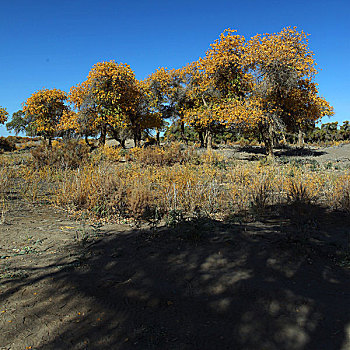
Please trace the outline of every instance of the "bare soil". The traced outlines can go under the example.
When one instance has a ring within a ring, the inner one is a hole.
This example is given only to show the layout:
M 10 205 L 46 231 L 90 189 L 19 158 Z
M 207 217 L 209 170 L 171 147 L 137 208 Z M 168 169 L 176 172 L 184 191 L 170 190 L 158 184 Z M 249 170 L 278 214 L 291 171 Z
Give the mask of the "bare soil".
M 318 206 L 297 206 L 271 207 L 262 215 L 247 220 L 238 216 L 226 223 L 205 219 L 184 223 L 174 228 L 161 228 L 153 232 L 146 228 L 134 229 L 127 225 L 107 224 L 102 226 L 85 224 L 68 217 L 66 213 L 45 204 L 33 206 L 14 196 L 10 201 L 5 223 L 0 226 L 0 349 L 163 349 L 177 349 L 312 350 L 346 350 L 350 348 L 350 254 L 349 250 L 350 218 L 348 214 L 330 211 Z M 349 156 L 350 147 L 344 145 L 339 151 L 339 156 L 330 156 L 331 161 Z M 326 148 L 318 158 L 328 160 Z
M 302 148 L 297 148 L 293 147 L 289 148 L 282 148 L 275 150 L 276 159 L 282 161 L 315 161 L 321 164 L 328 163 L 330 162 L 341 167 L 350 168 L 350 144 L 341 144 L 337 146 L 323 147 L 314 147 L 310 146 Z M 248 146 L 244 147 L 234 146 L 219 151 L 227 157 L 243 160 L 256 160 L 265 155 L 265 150 L 263 147 L 255 146 Z

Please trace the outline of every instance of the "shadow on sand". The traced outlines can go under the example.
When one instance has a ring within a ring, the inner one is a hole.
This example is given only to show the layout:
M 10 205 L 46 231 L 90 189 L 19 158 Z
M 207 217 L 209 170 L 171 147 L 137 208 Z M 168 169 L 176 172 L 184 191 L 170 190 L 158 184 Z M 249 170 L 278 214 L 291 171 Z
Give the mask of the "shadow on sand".
M 79 252 L 79 259 L 65 267 L 60 260 L 55 263 L 62 268 L 53 273 L 40 272 L 40 277 L 29 277 L 12 281 L 10 289 L 0 297 L 2 301 L 10 294 L 40 280 L 50 279 L 52 287 L 43 298 L 55 298 L 58 310 L 68 304 L 84 310 L 84 315 L 77 315 L 68 322 L 58 322 L 51 334 L 58 334 L 39 349 L 186 349 L 305 350 L 345 350 L 346 332 L 349 322 L 349 274 L 337 262 L 337 253 L 349 233 L 349 216 L 338 213 L 330 213 L 319 207 L 300 208 L 286 206 L 278 209 L 273 208 L 253 222 L 244 223 L 239 217 L 225 223 L 205 219 L 190 223 L 183 223 L 173 229 L 162 228 L 155 232 L 144 230 L 133 230 L 117 233 L 111 231 L 99 239 L 67 246 L 67 251 Z M 43 306 L 37 317 L 45 320 L 48 308 Z
M 275 149 L 275 156 L 279 157 L 283 156 L 288 157 L 315 157 L 323 155 L 327 153 L 327 152 L 322 151 L 308 148 L 304 147 L 305 148 L 291 147 L 286 147 L 282 148 L 279 148 Z M 258 146 L 245 146 L 243 147 L 239 147 L 238 151 L 241 152 L 258 155 L 266 155 L 266 152 L 264 147 Z

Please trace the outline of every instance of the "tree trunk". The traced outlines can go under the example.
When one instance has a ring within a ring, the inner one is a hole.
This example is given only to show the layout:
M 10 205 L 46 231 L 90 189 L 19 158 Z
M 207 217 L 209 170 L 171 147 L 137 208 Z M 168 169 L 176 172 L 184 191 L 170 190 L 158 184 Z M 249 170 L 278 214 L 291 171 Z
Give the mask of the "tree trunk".
M 87 146 L 91 147 L 91 145 L 88 140 L 88 136 L 86 135 L 84 136 L 85 142 L 87 145 Z
M 273 144 L 273 127 L 271 123 L 270 122 L 266 130 L 265 131 L 261 129 L 260 131 L 263 139 L 266 151 L 266 155 L 269 157 L 273 158 L 274 157 Z
M 142 135 L 142 133 L 140 129 L 138 131 L 138 141 L 139 145 L 141 145 Z
M 99 140 L 99 144 L 100 146 L 104 146 L 106 141 L 107 128 L 106 125 L 103 125 L 101 128 L 101 134 Z
M 133 130 L 134 142 L 134 146 L 136 147 L 140 147 L 141 137 L 141 132 L 138 127 L 137 128 Z
M 186 145 L 188 144 L 188 140 L 185 135 L 185 127 L 184 122 L 181 122 L 181 126 L 180 124 L 181 130 L 181 137 L 182 141 L 186 143 Z
M 209 128 L 206 132 L 206 137 L 207 149 L 208 151 L 212 149 L 212 134 Z
M 272 158 L 273 156 L 274 158 L 273 144 L 273 140 L 269 137 L 267 137 L 265 141 L 265 147 L 267 156 Z
M 181 122 L 180 127 L 181 137 L 184 142 L 185 139 L 185 129 L 184 122 Z
M 199 136 L 200 144 L 201 146 L 199 147 L 203 148 L 205 147 L 204 143 L 203 132 L 201 131 L 198 132 Z
M 282 137 L 283 145 L 286 146 L 287 146 L 287 142 L 285 133 L 283 131 L 282 133 Z
M 156 131 L 156 143 L 159 147 L 160 143 L 160 133 L 158 129 Z
M 297 147 L 302 148 L 304 145 L 304 140 L 303 133 L 301 129 L 299 129 L 298 132 L 298 140 Z
M 50 136 L 48 139 L 49 140 L 48 145 L 49 149 L 52 149 L 52 140 Z
M 119 142 L 120 146 L 124 149 L 126 148 L 125 144 L 126 140 L 127 139 L 123 137 L 123 133 L 122 132 L 120 137 L 118 133 L 119 132 L 115 131 L 117 130 L 111 127 L 110 130 L 109 130 L 114 140 L 117 140 L 115 141 Z

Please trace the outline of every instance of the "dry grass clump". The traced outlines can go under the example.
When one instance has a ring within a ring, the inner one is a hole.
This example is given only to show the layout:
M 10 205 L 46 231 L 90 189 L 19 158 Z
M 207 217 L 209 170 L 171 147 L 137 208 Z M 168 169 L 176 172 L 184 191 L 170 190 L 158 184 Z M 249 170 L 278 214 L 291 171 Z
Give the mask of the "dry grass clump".
M 240 212 L 252 209 L 256 212 L 261 213 L 266 209 L 268 205 L 278 203 L 282 201 L 284 181 L 284 175 L 277 169 L 270 166 L 252 165 L 244 165 L 237 165 L 231 169 L 228 175 L 229 182 L 228 185 L 228 189 L 230 197 L 230 204 L 233 211 Z
M 142 148 L 137 147 L 131 150 L 131 155 L 132 159 L 144 166 L 169 166 L 173 165 L 177 163 L 183 164 L 194 160 L 195 156 L 193 149 L 183 150 L 180 143 L 174 143 L 170 146 L 166 146 L 162 147 L 158 146 L 153 146 Z
M 117 186 L 117 178 L 113 177 L 106 167 L 93 167 L 90 165 L 78 169 L 74 172 L 70 171 L 66 171 L 61 179 L 60 179 L 55 191 L 55 202 L 59 205 L 65 206 L 71 209 L 84 210 L 90 211 L 98 216 L 105 216 L 109 214 L 110 210 L 109 206 L 115 194 Z
M 199 158 L 197 159 L 195 163 L 197 164 L 201 164 L 205 166 L 212 166 L 221 168 L 225 168 L 225 162 L 226 164 L 225 158 L 224 156 L 218 153 L 211 150 L 210 150 L 201 154 Z
M 288 202 L 295 203 L 302 203 L 309 204 L 313 202 L 317 202 L 321 197 L 322 192 L 324 184 L 323 178 L 319 174 L 315 174 L 301 173 L 296 176 L 286 179 L 286 194 Z
M 254 210 L 260 213 L 260 212 L 264 212 L 264 211 L 271 202 L 272 190 L 273 187 L 271 179 L 267 176 L 262 176 L 259 181 L 256 185 L 251 192 L 251 205 Z
M 32 159 L 32 164 L 34 168 L 39 169 L 48 166 L 52 167 L 65 169 L 70 168 L 78 168 L 87 158 L 89 154 L 89 147 L 83 143 L 77 140 L 70 140 L 63 142 L 54 142 L 51 148 L 46 144 L 41 145 L 37 147 L 31 151 Z
M 4 164 L 0 164 L 0 224 L 4 224 L 6 221 L 6 214 L 8 210 L 8 204 L 7 202 L 8 194 L 12 187 L 13 180 L 13 171 L 8 165 Z
M 0 198 L 1 200 L 5 198 L 7 192 L 10 190 L 13 176 L 13 171 L 8 165 L 4 164 L 0 164 Z
M 101 152 L 104 157 L 107 161 L 114 162 L 118 162 L 123 158 L 122 154 L 123 150 L 121 147 L 116 147 L 105 145 L 101 150 Z
M 337 176 L 330 184 L 329 190 L 327 193 L 327 203 L 331 208 L 341 210 L 350 213 L 350 172 Z
M 23 165 L 22 167 L 18 168 L 15 174 L 16 176 L 16 183 L 15 190 L 20 194 L 22 198 L 32 203 L 35 203 L 42 200 L 46 203 L 49 201 L 49 197 L 52 192 L 52 188 L 53 184 L 57 181 L 56 175 L 60 178 L 61 174 L 57 174 L 55 168 L 45 167 L 41 169 L 36 169 L 32 167 Z
M 149 188 L 143 184 L 143 186 L 135 187 L 129 189 L 126 194 L 126 213 L 138 223 L 139 223 L 143 220 L 149 221 L 153 219 L 156 220 L 157 218 L 155 217 L 157 212 L 160 213 L 160 209 L 155 200 L 154 196 L 154 192 Z

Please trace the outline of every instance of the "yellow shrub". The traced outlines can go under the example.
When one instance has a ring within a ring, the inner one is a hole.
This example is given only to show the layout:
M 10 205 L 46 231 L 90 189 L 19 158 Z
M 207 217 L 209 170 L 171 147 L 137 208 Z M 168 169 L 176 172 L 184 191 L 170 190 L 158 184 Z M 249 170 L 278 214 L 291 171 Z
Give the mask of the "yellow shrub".
M 105 157 L 108 161 L 115 162 L 119 162 L 121 159 L 122 158 L 121 153 L 121 148 L 119 147 L 114 147 L 106 145 L 105 145 L 102 150 L 102 152 Z

